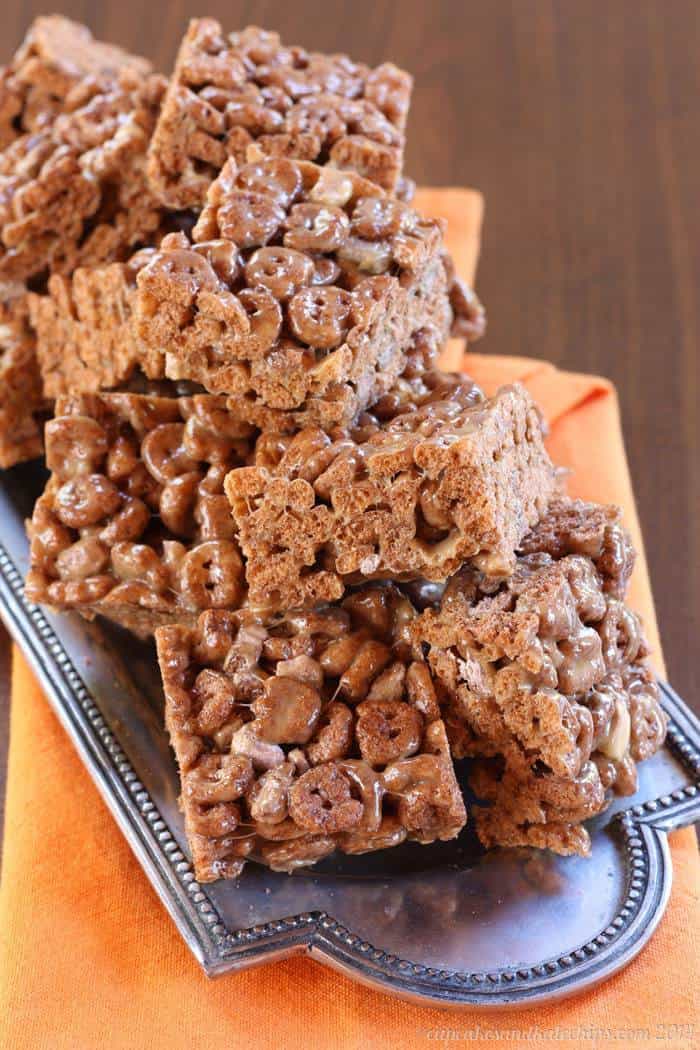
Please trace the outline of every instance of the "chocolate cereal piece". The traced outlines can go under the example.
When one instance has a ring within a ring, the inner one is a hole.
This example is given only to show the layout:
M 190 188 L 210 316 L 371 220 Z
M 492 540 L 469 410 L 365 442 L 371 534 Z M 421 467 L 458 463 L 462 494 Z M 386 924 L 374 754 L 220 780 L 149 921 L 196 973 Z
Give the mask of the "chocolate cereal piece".
M 47 410 L 35 354 L 35 340 L 28 316 L 27 295 L 22 285 L 0 285 L 0 469 L 41 456 L 43 446 L 41 429 Z
M 48 127 L 19 137 L 0 154 L 0 280 L 39 280 L 49 273 L 70 273 L 79 265 L 92 266 L 128 257 L 137 246 L 149 242 L 161 225 L 162 210 L 145 184 L 145 156 L 164 88 L 164 79 L 153 75 L 145 78 L 128 69 L 113 81 L 80 80 L 66 101 L 65 110 Z
M 194 229 L 191 243 L 183 233 L 164 238 L 156 255 L 137 275 L 137 334 L 147 352 L 161 355 L 166 376 L 199 382 L 212 392 L 234 394 L 236 404 L 247 403 L 251 420 L 258 423 L 257 413 L 273 409 L 288 413 L 289 427 L 314 423 L 325 428 L 350 422 L 359 412 L 387 392 L 402 372 L 413 333 L 420 329 L 432 332 L 433 345 L 442 345 L 452 320 L 440 222 L 426 219 L 356 174 L 283 158 L 264 159 L 239 167 L 231 159 L 209 191 L 207 203 Z
M 339 605 L 321 607 L 311 612 L 282 614 L 267 628 L 223 610 L 203 612 L 195 627 L 165 626 L 156 631 L 157 647 L 166 700 L 166 722 L 181 774 L 181 803 L 197 880 L 207 881 L 238 876 L 248 858 L 281 872 L 315 864 L 335 851 L 359 853 L 396 846 L 408 839 L 425 843 L 456 837 L 467 817 L 451 763 L 444 727 L 437 711 L 422 705 L 420 694 L 405 685 L 413 665 L 405 631 L 416 611 L 394 586 L 385 584 L 358 591 Z
M 46 425 L 46 461 L 52 476 L 36 505 L 30 525 L 31 556 L 25 591 L 31 600 L 66 609 L 76 609 L 89 618 L 99 613 L 142 635 L 150 635 L 158 624 L 194 622 L 204 608 L 238 608 L 245 596 L 244 569 L 223 484 L 226 473 L 250 453 L 252 429 L 227 410 L 224 400 L 213 396 L 155 397 L 127 392 L 59 399 L 55 417 Z
M 254 464 L 232 470 L 225 482 L 245 559 L 252 602 L 269 593 L 283 608 L 306 603 L 312 595 L 329 601 L 339 597 L 348 583 L 362 578 L 445 579 L 467 561 L 491 575 L 504 576 L 514 567 L 516 548 L 530 528 L 540 520 L 557 488 L 557 475 L 544 447 L 541 416 L 522 386 L 507 387 L 487 401 L 469 380 L 433 373 L 418 380 L 406 401 L 392 393 L 353 428 L 328 434 L 319 428 L 306 428 L 288 437 L 263 433 L 257 442 Z
M 405 125 L 412 85 L 410 76 L 389 62 L 373 70 L 342 55 L 324 55 L 281 44 L 278 34 L 251 27 L 225 36 L 219 23 L 208 17 L 191 21 L 181 46 L 149 154 L 149 175 L 152 187 L 165 205 L 176 209 L 201 208 L 210 184 L 230 157 L 243 164 L 253 143 L 265 155 L 309 160 L 356 172 L 390 191 L 396 189 L 402 170 Z
M 59 15 L 36 17 L 8 66 L 0 72 L 0 150 L 24 133 L 44 130 L 57 115 L 66 110 L 71 92 L 85 78 L 115 79 L 124 69 L 143 77 L 151 72 L 151 64 L 143 58 L 131 54 L 116 46 L 95 40 L 87 27 Z

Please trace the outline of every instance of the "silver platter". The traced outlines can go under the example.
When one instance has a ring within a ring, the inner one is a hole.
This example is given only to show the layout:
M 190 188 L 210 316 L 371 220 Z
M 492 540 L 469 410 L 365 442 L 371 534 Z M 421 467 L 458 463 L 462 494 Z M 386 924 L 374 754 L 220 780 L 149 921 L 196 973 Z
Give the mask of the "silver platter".
M 214 976 L 305 952 L 352 978 L 392 994 L 424 1003 L 494 1009 L 563 997 L 598 983 L 626 965 L 649 940 L 667 904 L 673 873 L 666 832 L 700 820 L 700 723 L 671 688 L 663 684 L 664 704 L 671 719 L 667 747 L 640 769 L 640 791 L 634 799 L 618 800 L 592 824 L 592 859 L 564 859 L 527 850 L 483 851 L 469 828 L 454 842 L 425 847 L 408 845 L 373 855 L 328 860 L 310 874 L 278 875 L 251 864 L 237 882 L 199 886 L 191 870 L 177 800 L 177 773 L 162 723 L 162 700 L 153 648 L 106 624 L 89 624 L 73 614 L 56 616 L 24 601 L 22 584 L 28 555 L 23 523 L 46 477 L 38 464 L 5 471 L 0 481 L 0 614 L 39 678 L 49 700 L 180 933 L 208 975 Z

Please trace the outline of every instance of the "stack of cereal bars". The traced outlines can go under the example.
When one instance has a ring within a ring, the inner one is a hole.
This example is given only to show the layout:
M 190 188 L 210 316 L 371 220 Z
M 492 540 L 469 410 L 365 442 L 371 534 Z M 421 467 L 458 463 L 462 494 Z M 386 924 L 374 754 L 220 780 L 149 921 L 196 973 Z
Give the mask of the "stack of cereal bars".
M 314 54 L 255 27 L 227 34 L 210 18 L 190 23 L 169 82 L 152 71 L 148 62 L 93 39 L 87 30 L 60 17 L 39 18 L 0 79 L 0 369 L 0 462 L 4 467 L 43 454 L 51 476 L 33 511 L 27 595 L 56 609 L 105 616 L 142 637 L 155 636 L 165 695 L 165 719 L 180 770 L 182 807 L 197 878 L 237 877 L 247 858 L 287 872 L 330 856 L 454 838 L 468 821 L 452 760 L 462 759 L 477 798 L 469 816 L 484 846 L 523 845 L 585 855 L 591 845 L 583 822 L 606 808 L 612 793 L 634 793 L 637 762 L 659 749 L 666 729 L 639 619 L 623 602 L 635 555 L 615 508 L 570 500 L 545 449 L 543 419 L 524 387 L 516 384 L 487 397 L 466 376 L 439 372 L 436 361 L 449 334 L 475 339 L 484 331 L 484 309 L 457 276 L 445 249 L 443 223 L 415 211 L 401 161 L 412 78 L 389 62 L 373 70 L 342 55 Z

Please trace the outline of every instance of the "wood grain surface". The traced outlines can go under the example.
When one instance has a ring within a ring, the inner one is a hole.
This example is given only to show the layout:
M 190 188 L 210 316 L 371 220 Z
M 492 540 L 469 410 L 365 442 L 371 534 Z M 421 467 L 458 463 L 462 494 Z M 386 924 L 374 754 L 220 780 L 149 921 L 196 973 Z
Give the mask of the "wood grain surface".
M 700 663 L 696 663 L 700 620 L 700 425 L 698 421 L 700 314 L 700 6 L 696 0 L 420 0 L 333 3 L 328 0 L 298 0 L 294 3 L 182 2 L 178 0 L 125 0 L 102 2 L 60 0 L 60 11 L 89 24 L 95 34 L 148 56 L 168 72 L 188 17 L 210 13 L 231 29 L 253 22 L 279 31 L 289 41 L 315 49 L 345 52 L 372 65 L 391 58 L 416 77 L 408 140 L 408 170 L 419 183 L 473 185 L 486 193 L 487 211 L 478 289 L 489 310 L 490 332 L 484 349 L 543 357 L 565 368 L 606 374 L 618 385 L 629 457 L 645 536 L 667 663 L 673 686 L 700 711 Z M 32 17 L 52 9 L 35 0 L 4 0 L 0 7 L 0 63 L 9 57 Z M 0 664 L 0 800 L 8 731 L 9 646 L 3 635 Z

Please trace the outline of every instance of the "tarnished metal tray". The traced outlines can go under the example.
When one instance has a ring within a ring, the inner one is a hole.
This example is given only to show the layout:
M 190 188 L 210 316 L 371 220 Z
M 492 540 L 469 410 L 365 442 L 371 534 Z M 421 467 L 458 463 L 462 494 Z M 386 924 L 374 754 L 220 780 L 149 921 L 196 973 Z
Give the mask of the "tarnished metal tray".
M 199 886 L 192 873 L 177 802 L 177 774 L 162 722 L 162 700 L 153 648 L 107 625 L 87 623 L 75 615 L 55 616 L 26 602 L 22 594 L 28 547 L 22 523 L 45 479 L 41 467 L 32 464 L 6 472 L 0 477 L 0 614 L 39 677 L 49 699 L 119 825 L 188 946 L 210 976 L 304 952 L 358 980 L 392 994 L 427 1003 L 495 1008 L 553 999 L 598 983 L 628 963 L 650 938 L 668 902 L 672 873 L 667 831 L 700 820 L 700 723 L 670 687 L 663 686 L 665 706 L 671 720 L 666 749 L 640 767 L 639 796 L 619 801 L 592 824 L 592 859 L 566 859 L 524 850 L 483 852 L 468 828 L 456 842 L 426 847 L 408 845 L 374 855 L 326 861 L 310 874 L 280 875 L 250 864 L 238 882 Z

